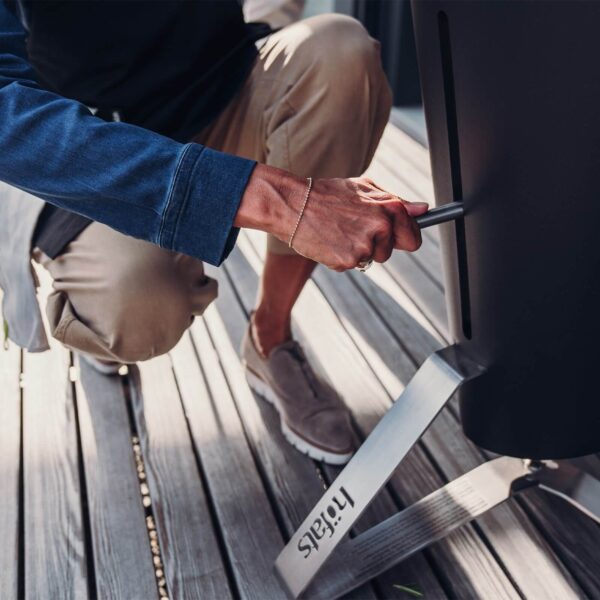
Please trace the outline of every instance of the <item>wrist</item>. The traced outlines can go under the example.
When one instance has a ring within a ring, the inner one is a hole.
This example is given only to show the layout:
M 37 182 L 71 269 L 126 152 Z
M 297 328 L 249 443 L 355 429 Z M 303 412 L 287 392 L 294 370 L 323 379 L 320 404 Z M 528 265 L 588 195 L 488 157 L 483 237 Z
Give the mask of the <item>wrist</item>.
M 258 164 L 254 170 L 242 198 L 233 224 L 238 227 L 257 229 L 270 233 L 283 240 L 287 241 L 296 221 L 306 186 L 306 180 L 281 169 L 265 165 Z

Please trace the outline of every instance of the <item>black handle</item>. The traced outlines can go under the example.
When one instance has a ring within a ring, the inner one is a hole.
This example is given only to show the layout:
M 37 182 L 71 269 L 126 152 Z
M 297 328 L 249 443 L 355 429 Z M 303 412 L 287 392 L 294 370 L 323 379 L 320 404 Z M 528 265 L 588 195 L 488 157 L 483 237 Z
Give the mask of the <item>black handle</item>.
M 453 202 L 431 209 L 426 213 L 415 218 L 418 225 L 421 229 L 461 218 L 464 216 L 464 206 L 462 202 Z

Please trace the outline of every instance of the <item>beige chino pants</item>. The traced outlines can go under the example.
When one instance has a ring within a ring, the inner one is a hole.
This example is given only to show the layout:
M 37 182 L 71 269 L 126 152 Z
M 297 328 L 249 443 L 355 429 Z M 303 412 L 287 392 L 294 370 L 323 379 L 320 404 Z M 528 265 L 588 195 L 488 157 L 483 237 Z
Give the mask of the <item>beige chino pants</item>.
M 194 139 L 216 149 L 282 168 L 301 176 L 324 177 L 348 177 L 362 174 L 371 160 L 389 117 L 391 93 L 380 63 L 379 46 L 354 19 L 339 15 L 323 15 L 293 24 L 268 37 L 262 46 L 251 74 L 238 94 L 214 122 Z M 131 363 L 169 352 L 196 316 L 201 315 L 217 294 L 217 282 L 205 276 L 201 261 L 119 233 L 96 222 L 85 230 L 53 261 L 35 249 L 32 256 L 48 270 L 53 279 L 53 290 L 47 302 L 47 311 L 52 335 L 69 348 L 90 354 L 100 359 Z M 283 254 L 294 252 L 276 238 L 269 236 L 268 251 Z

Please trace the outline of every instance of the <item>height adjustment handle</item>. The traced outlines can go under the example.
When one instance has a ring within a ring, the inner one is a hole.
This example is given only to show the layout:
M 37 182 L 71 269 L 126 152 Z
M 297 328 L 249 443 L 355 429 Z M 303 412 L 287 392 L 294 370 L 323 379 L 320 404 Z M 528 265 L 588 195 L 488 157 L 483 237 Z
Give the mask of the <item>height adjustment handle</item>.
M 426 213 L 415 218 L 416 221 L 420 229 L 459 219 L 464 216 L 464 204 L 461 202 L 453 202 L 431 209 Z

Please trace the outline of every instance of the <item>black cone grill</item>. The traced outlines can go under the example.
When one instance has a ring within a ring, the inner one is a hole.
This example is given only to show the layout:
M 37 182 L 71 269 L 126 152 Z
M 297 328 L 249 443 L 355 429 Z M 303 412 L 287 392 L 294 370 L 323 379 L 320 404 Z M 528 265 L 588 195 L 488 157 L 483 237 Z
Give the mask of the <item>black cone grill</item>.
M 460 404 L 464 430 L 478 445 L 502 454 L 535 458 L 557 458 L 600 452 L 600 132 L 600 2 L 481 2 L 430 0 L 412 3 L 437 202 L 464 201 L 466 218 L 441 226 L 444 266 L 451 333 L 467 354 L 488 368 L 487 373 L 460 389 Z

